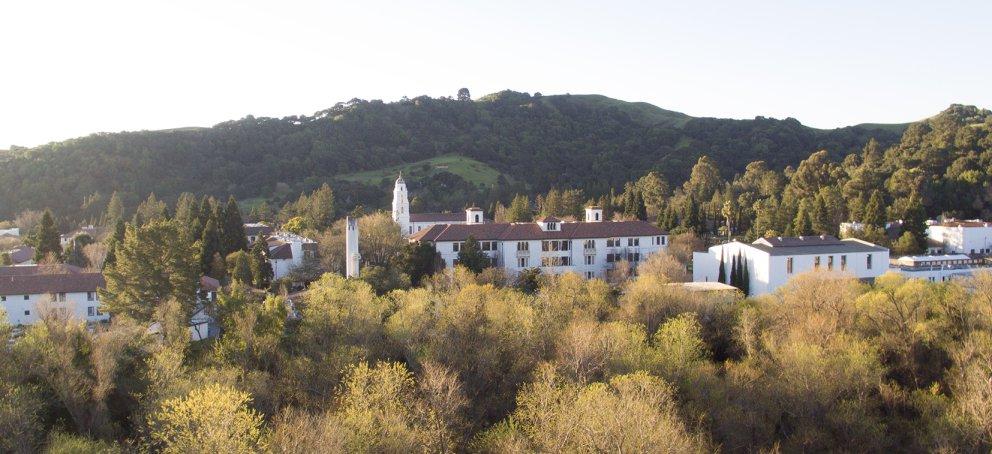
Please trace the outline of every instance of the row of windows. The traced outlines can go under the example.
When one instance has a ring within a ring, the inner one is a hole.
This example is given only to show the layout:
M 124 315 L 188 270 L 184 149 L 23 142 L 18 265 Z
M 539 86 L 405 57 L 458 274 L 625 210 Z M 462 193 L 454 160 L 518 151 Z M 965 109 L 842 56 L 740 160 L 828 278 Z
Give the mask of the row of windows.
M 66 293 L 52 293 L 51 296 L 52 301 L 59 302 L 66 302 Z M 96 292 L 87 292 L 87 301 L 96 301 L 97 297 Z M 0 302 L 7 302 L 8 296 L 6 295 L 0 295 Z M 23 300 L 30 300 L 30 295 L 23 295 Z
M 542 251 L 566 251 L 570 250 L 570 240 L 543 240 L 542 243 Z
M 566 256 L 562 257 L 541 257 L 541 267 L 547 267 L 571 266 L 571 257 Z
M 565 251 L 570 250 L 570 240 L 542 240 L 542 251 Z M 480 248 L 484 251 L 494 251 L 498 250 L 498 242 L 494 241 L 481 241 Z M 622 243 L 620 238 L 608 238 L 606 242 L 606 247 L 621 247 Z M 666 245 L 665 237 L 661 236 L 650 237 L 652 245 Z M 529 251 L 529 242 L 521 241 L 516 244 L 516 251 Z M 640 238 L 627 238 L 627 247 L 638 247 L 640 244 Z M 583 245 L 584 249 L 594 250 L 596 246 L 595 240 L 584 240 Z M 452 244 L 452 252 L 459 252 L 465 242 L 456 242 Z
M 99 311 L 97 306 L 87 306 L 87 316 L 92 317 L 105 315 Z M 32 311 L 28 310 L 24 310 L 23 313 L 26 316 L 30 316 Z
M 786 263 L 787 273 L 792 275 L 794 268 L 794 258 L 788 256 Z M 847 267 L 847 255 L 840 255 L 840 271 L 846 271 Z M 834 270 L 834 256 L 832 255 L 827 256 L 827 270 L 830 271 Z M 814 270 L 820 270 L 822 261 L 821 256 L 814 256 Z M 872 259 L 874 257 L 870 254 L 866 256 L 866 269 L 872 269 L 873 264 Z
M 496 251 L 498 246 L 498 241 L 480 241 L 479 244 L 481 251 Z M 456 242 L 452 244 L 452 248 L 453 252 L 459 252 L 462 247 L 464 246 L 464 242 Z M 519 245 L 518 243 L 518 251 L 519 249 Z

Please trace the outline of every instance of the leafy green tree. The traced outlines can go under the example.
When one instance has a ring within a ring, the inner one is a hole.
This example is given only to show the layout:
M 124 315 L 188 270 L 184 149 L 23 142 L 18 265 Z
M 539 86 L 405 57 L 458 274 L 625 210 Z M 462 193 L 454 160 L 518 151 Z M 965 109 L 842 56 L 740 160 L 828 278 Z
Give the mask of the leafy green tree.
M 158 306 L 169 300 L 179 301 L 187 314 L 191 312 L 198 286 L 200 273 L 198 253 L 196 246 L 185 241 L 180 227 L 174 221 L 155 221 L 140 227 L 127 226 L 123 242 L 115 248 L 115 260 L 113 264 L 106 265 L 103 272 L 107 287 L 99 290 L 103 311 L 118 315 L 124 315 L 143 321 L 150 320 Z
M 52 257 L 56 260 L 61 260 L 63 252 L 60 241 L 60 236 L 55 224 L 52 214 L 50 210 L 46 210 L 43 215 L 33 238 L 32 241 L 35 251 L 34 262 L 39 263 L 47 257 Z
M 149 417 L 152 444 L 158 451 L 166 453 L 210 452 L 256 452 L 261 448 L 263 416 L 250 407 L 251 396 L 232 387 L 215 383 L 194 389 L 184 396 L 169 399 L 163 402 L 161 408 Z
M 491 266 L 491 259 L 482 251 L 479 243 L 471 234 L 460 247 L 458 254 L 458 264 L 465 267 L 475 273 L 480 273 L 483 269 Z
M 412 285 L 419 286 L 423 278 L 433 275 L 438 268 L 439 262 L 439 258 L 437 252 L 431 244 L 424 242 L 412 242 L 406 244 L 403 249 L 400 262 L 403 273 L 409 276 Z
M 915 237 L 912 232 L 906 231 L 892 244 L 892 254 L 896 256 L 900 256 L 917 254 L 921 251 L 918 240 Z

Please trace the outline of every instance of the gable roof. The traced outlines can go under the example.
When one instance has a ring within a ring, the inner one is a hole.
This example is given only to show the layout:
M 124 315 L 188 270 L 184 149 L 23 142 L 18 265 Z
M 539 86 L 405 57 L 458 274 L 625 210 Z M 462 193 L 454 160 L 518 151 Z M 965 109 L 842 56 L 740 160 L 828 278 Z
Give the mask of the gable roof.
M 410 222 L 464 222 L 467 216 L 463 213 L 410 213 Z
M 31 246 L 25 245 L 14 249 L 8 252 L 12 263 L 14 264 L 18 264 L 33 260 L 35 255 L 35 249 Z
M 762 244 L 771 247 L 786 247 L 809 246 L 821 246 L 842 244 L 840 240 L 835 237 L 827 235 L 822 235 L 818 236 L 778 237 L 764 237 L 754 241 L 753 244 Z
M 105 283 L 102 273 L 95 271 L 86 271 L 81 268 L 70 265 L 33 265 L 29 266 L 18 266 L 0 267 L 0 295 L 44 294 L 51 293 L 91 292 L 103 287 Z
M 618 221 L 614 222 L 569 222 L 561 224 L 561 229 L 557 231 L 543 231 L 537 223 L 452 224 L 436 225 L 420 231 L 410 237 L 413 241 L 443 242 L 466 241 L 470 235 L 476 240 L 487 241 L 495 240 L 502 241 L 511 241 L 557 239 L 581 239 L 623 237 L 632 237 L 666 235 L 664 231 L 645 221 Z
M 292 248 L 290 243 L 280 243 L 274 246 L 270 245 L 269 256 L 270 259 L 284 260 L 293 258 Z
M 266 235 L 272 232 L 273 228 L 267 224 L 261 223 L 244 223 L 244 228 L 246 236 L 256 236 L 261 233 Z

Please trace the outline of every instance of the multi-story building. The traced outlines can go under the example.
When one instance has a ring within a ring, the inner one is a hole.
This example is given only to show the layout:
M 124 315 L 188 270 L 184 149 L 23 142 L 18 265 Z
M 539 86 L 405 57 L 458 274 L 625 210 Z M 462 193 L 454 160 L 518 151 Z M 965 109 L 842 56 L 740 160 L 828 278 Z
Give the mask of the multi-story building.
M 447 268 L 458 264 L 459 251 L 470 237 L 478 241 L 483 253 L 490 257 L 494 266 L 503 268 L 511 275 L 528 268 L 539 268 L 544 272 L 556 274 L 574 271 L 588 278 L 603 277 L 620 262 L 627 262 L 635 266 L 652 254 L 667 248 L 668 234 L 651 224 L 643 221 L 604 221 L 602 208 L 590 207 L 585 210 L 585 222 L 564 222 L 551 216 L 535 222 L 517 223 L 485 223 L 480 209 L 472 207 L 466 210 L 463 224 L 437 224 L 413 233 L 409 240 L 426 242 L 432 244 Z
M 0 302 L 11 325 L 29 325 L 37 322 L 45 310 L 63 311 L 71 317 L 91 322 L 106 321 L 110 316 L 99 311 L 100 302 L 96 289 L 104 287 L 104 279 L 100 271 L 87 271 L 73 265 L 26 265 L 18 266 L 0 267 Z
M 751 296 L 771 293 L 797 274 L 818 270 L 839 272 L 863 279 L 873 279 L 888 270 L 889 251 L 885 248 L 857 239 L 840 240 L 831 236 L 806 236 L 802 237 L 771 237 L 759 239 L 749 244 L 735 241 L 711 247 L 705 252 L 695 252 L 693 260 L 693 282 L 719 281 L 720 267 L 724 266 L 724 276 L 730 276 L 732 264 L 736 258 L 747 266 Z
M 400 227 L 401 233 L 405 236 L 409 236 L 422 230 L 436 225 L 459 224 L 465 224 L 467 220 L 464 214 L 458 213 L 410 213 L 410 207 L 407 187 L 403 178 L 400 174 L 394 184 L 392 207 L 392 218 Z M 483 223 L 482 210 L 477 208 L 479 217 L 476 223 Z
M 257 223 L 245 223 L 244 226 L 245 233 L 249 246 L 261 238 L 267 237 L 275 230 L 266 223 L 259 222 Z
M 958 221 L 954 219 L 942 222 L 930 222 L 927 229 L 928 241 L 928 254 L 953 254 L 986 255 L 992 254 L 992 223 L 976 220 Z
M 926 280 L 930 282 L 942 282 L 957 278 L 968 277 L 979 271 L 992 271 L 992 267 L 981 258 L 975 258 L 962 254 L 905 256 L 899 258 L 890 266 L 890 270 L 910 278 Z

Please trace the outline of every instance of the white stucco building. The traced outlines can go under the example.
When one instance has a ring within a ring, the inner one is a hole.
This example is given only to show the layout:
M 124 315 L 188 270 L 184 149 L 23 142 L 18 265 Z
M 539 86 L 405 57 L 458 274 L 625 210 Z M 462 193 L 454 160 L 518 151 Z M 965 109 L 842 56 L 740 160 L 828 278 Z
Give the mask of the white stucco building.
M 808 236 L 804 237 L 772 237 L 759 239 L 750 244 L 735 241 L 711 247 L 705 252 L 695 252 L 693 260 L 693 281 L 701 282 L 718 281 L 720 264 L 725 267 L 726 276 L 730 275 L 731 265 L 734 257 L 742 257 L 748 268 L 750 296 L 755 296 L 772 292 L 794 276 L 805 272 L 818 270 L 840 272 L 862 279 L 873 279 L 889 270 L 889 249 L 856 239 L 839 240 L 831 236 Z
M 295 268 L 301 265 L 304 261 L 316 259 L 317 250 L 317 242 L 311 239 L 285 231 L 278 231 L 267 237 L 267 243 L 269 250 L 269 261 L 272 267 L 274 279 L 279 279 L 287 275 Z
M 394 184 L 392 204 L 392 219 L 400 226 L 401 232 L 404 236 L 408 236 L 435 225 L 456 224 L 466 224 L 466 216 L 460 213 L 410 213 L 409 195 L 406 184 L 400 174 Z M 478 223 L 485 222 L 481 217 L 481 210 L 479 210 L 480 216 Z
M 958 278 L 968 277 L 979 271 L 992 271 L 992 267 L 985 263 L 984 259 L 971 257 L 963 254 L 949 254 L 943 255 L 906 256 L 898 258 L 890 265 L 890 270 L 909 278 L 926 280 L 930 282 L 943 282 Z
M 257 223 L 245 223 L 244 226 L 245 233 L 249 246 L 260 239 L 266 237 L 272 233 L 274 229 L 266 223 L 259 222 Z
M 986 255 L 992 254 L 992 223 L 976 220 L 961 221 L 949 220 L 949 221 L 929 223 L 927 231 L 928 239 L 928 253 L 933 254 L 953 254 Z
M 30 325 L 36 323 L 45 311 L 61 311 L 74 318 L 91 322 L 107 321 L 110 316 L 99 311 L 100 302 L 96 289 L 104 287 L 104 278 L 99 271 L 87 271 L 71 265 L 26 265 L 18 266 L 0 267 L 0 303 L 6 313 L 7 321 L 12 325 Z
M 604 221 L 602 209 L 595 207 L 586 208 L 585 222 L 564 222 L 553 217 L 548 217 L 535 222 L 515 223 L 485 223 L 480 209 L 472 207 L 466 210 L 464 222 L 459 224 L 437 224 L 410 235 L 410 241 L 422 241 L 432 244 L 447 268 L 456 266 L 460 249 L 470 236 L 478 241 L 483 252 L 490 257 L 494 266 L 504 268 L 510 276 L 528 268 L 540 268 L 543 272 L 556 274 L 574 272 L 589 278 L 602 278 L 620 262 L 625 261 L 635 266 L 653 253 L 667 249 L 668 234 L 646 221 Z

